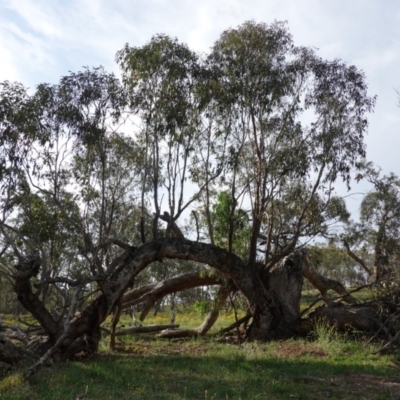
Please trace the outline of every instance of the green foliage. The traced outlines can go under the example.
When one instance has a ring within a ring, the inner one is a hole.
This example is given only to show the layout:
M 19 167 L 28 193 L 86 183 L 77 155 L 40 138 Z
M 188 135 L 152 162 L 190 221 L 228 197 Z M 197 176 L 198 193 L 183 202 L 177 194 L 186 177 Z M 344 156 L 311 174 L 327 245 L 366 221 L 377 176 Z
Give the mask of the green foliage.
M 217 197 L 217 202 L 213 205 L 211 217 L 212 216 L 214 235 L 215 244 L 223 248 L 229 249 L 231 247 L 236 254 L 245 257 L 248 251 L 250 236 L 251 232 L 248 214 L 242 209 L 236 209 L 236 205 L 231 196 L 227 191 L 221 191 Z M 229 245 L 230 240 L 233 242 Z
M 177 141 L 184 139 L 178 134 L 178 130 L 191 124 L 190 115 L 193 105 L 191 100 L 195 84 L 194 79 L 198 73 L 197 56 L 186 45 L 180 44 L 177 40 L 164 35 L 155 35 L 148 44 L 140 48 L 127 45 L 122 50 L 118 52 L 116 57 L 123 71 L 123 81 L 131 90 L 130 96 L 132 108 L 142 113 L 142 118 L 148 123 L 152 125 L 157 133 L 163 135 L 171 133 Z
M 208 312 L 210 311 L 210 302 L 206 300 L 198 300 L 193 303 L 193 309 L 198 313 L 203 316 Z

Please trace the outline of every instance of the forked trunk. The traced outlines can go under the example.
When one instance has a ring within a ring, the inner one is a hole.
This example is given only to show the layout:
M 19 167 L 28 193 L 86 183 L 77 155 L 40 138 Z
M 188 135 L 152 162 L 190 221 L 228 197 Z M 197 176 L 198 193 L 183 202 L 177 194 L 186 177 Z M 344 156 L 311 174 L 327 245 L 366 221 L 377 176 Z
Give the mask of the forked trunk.
M 303 266 L 304 254 L 302 251 L 298 251 L 286 257 L 281 261 L 275 265 L 268 271 L 262 271 L 261 276 L 262 282 L 268 295 L 269 309 L 272 316 L 272 320 L 268 328 L 264 321 L 263 315 L 257 309 L 249 329 L 248 335 L 250 339 L 259 339 L 258 334 L 263 338 L 273 339 L 274 338 L 286 338 L 292 336 L 301 319 L 300 314 L 300 303 L 303 280 L 302 270 Z M 261 334 L 265 330 L 267 334 Z

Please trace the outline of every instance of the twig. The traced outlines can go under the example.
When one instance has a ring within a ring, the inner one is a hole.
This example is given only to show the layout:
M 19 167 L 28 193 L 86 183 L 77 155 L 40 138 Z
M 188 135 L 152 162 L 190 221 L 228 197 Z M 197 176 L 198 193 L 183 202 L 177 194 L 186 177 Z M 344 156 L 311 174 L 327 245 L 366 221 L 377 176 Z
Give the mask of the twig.
M 393 338 L 386 344 L 375 352 L 372 354 L 377 354 L 387 350 L 391 348 L 394 343 L 400 338 L 400 329 Z
M 238 320 L 234 323 L 225 328 L 222 329 L 214 335 L 220 335 L 228 332 L 244 323 L 248 321 L 252 316 L 250 314 L 248 315 L 247 315 Z
M 234 310 L 234 314 L 236 323 L 236 331 L 238 339 L 239 344 L 241 344 L 241 339 L 240 332 L 239 328 L 240 324 L 238 324 L 238 321 L 237 310 L 233 300 L 233 297 L 231 292 L 229 292 L 229 298 L 232 306 Z

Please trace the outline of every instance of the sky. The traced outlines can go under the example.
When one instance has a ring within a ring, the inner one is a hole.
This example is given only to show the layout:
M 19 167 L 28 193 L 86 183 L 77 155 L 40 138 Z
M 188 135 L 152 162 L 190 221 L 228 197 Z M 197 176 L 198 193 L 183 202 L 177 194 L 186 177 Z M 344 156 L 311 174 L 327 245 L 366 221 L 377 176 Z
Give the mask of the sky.
M 394 0 L 153 0 L 0 0 L 0 81 L 18 81 L 31 88 L 40 83 L 56 83 L 60 77 L 80 70 L 85 66 L 93 67 L 101 65 L 108 71 L 119 73 L 114 54 L 127 43 L 132 46 L 142 46 L 158 33 L 163 33 L 177 38 L 196 51 L 207 52 L 225 29 L 236 27 L 246 21 L 252 20 L 269 24 L 275 20 L 287 22 L 295 44 L 317 48 L 320 56 L 326 59 L 340 59 L 364 71 L 370 90 L 370 95 L 377 95 L 377 104 L 374 113 L 369 116 L 370 125 L 367 137 L 367 158 L 383 169 L 383 173 L 394 172 L 400 176 L 400 116 L 399 97 L 395 91 L 400 88 L 400 1 Z

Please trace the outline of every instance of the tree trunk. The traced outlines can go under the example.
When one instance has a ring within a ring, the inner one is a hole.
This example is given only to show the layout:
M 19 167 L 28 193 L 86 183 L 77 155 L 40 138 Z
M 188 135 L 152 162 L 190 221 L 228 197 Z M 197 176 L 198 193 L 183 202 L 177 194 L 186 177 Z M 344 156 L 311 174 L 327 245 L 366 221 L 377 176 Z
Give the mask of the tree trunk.
M 262 281 L 269 295 L 271 303 L 271 311 L 273 315 L 273 322 L 271 325 L 269 336 L 271 338 L 286 338 L 292 336 L 301 319 L 300 314 L 300 303 L 303 280 L 302 270 L 305 253 L 302 251 L 297 251 L 283 259 L 268 270 L 262 270 Z
M 220 309 L 222 308 L 226 301 L 231 291 L 237 289 L 232 287 L 232 284 L 227 283 L 219 288 L 218 292 L 214 301 L 212 309 L 208 314 L 202 323 L 196 330 L 200 335 L 204 335 L 210 330 L 217 320 L 219 316 Z
M 61 358 L 72 357 L 78 352 L 84 351 L 90 355 L 97 351 L 100 335 L 100 326 L 122 298 L 132 279 L 150 264 L 163 258 L 190 260 L 205 264 L 215 268 L 225 277 L 232 280 L 236 286 L 248 300 L 249 310 L 254 317 L 250 337 L 254 339 L 268 339 L 273 316 L 270 310 L 270 298 L 254 268 L 250 268 L 237 256 L 210 244 L 195 242 L 179 238 L 171 238 L 158 242 L 148 242 L 137 248 L 129 246 L 110 263 L 109 269 L 113 272 L 108 275 L 107 279 L 101 283 L 101 294 L 85 309 L 80 312 L 70 321 L 68 331 L 64 333 L 63 322 L 54 319 L 40 300 L 35 295 L 32 289 L 31 278 L 37 275 L 40 269 L 41 261 L 38 255 L 16 265 L 15 288 L 18 298 L 25 308 L 31 312 L 49 336 L 49 343 L 41 350 L 46 351 L 57 342 L 57 351 Z M 215 277 L 207 277 L 211 281 L 217 283 Z M 62 337 L 61 341 L 57 340 Z
M 53 345 L 62 335 L 62 340 L 59 344 L 58 351 L 62 358 L 72 356 L 78 351 L 83 350 L 89 354 L 96 352 L 100 338 L 100 326 L 120 301 L 126 306 L 142 302 L 153 304 L 167 294 L 174 293 L 179 290 L 204 284 L 221 284 L 221 279 L 218 275 L 186 274 L 155 285 L 149 285 L 144 288 L 135 289 L 124 295 L 131 282 L 142 270 L 155 261 L 159 261 L 160 257 L 174 259 L 190 260 L 208 265 L 218 270 L 222 276 L 232 282 L 234 288 L 241 291 L 247 300 L 249 313 L 253 318 L 247 333 L 249 339 L 266 340 L 273 338 L 284 338 L 292 335 L 300 321 L 300 299 L 303 280 L 303 274 L 305 251 L 295 252 L 267 270 L 265 267 L 257 271 L 256 266 L 247 265 L 237 256 L 213 245 L 179 238 L 169 238 L 159 242 L 148 242 L 137 248 L 129 246 L 111 262 L 108 278 L 101 283 L 101 294 L 85 309 L 78 314 L 70 321 L 68 332 L 64 332 L 62 321 L 55 320 L 32 291 L 31 278 L 37 275 L 40 265 L 40 259 L 36 257 L 18 265 L 15 281 L 15 288 L 19 299 L 26 309 L 32 312 L 49 336 L 49 345 Z M 217 308 L 208 317 L 202 326 L 198 327 L 197 334 L 206 332 L 216 320 L 217 310 L 223 302 L 226 295 L 221 292 L 216 304 Z

